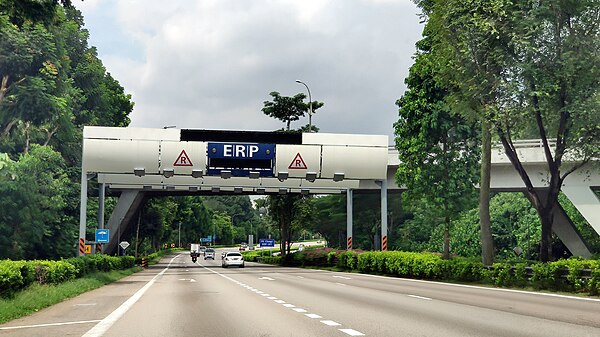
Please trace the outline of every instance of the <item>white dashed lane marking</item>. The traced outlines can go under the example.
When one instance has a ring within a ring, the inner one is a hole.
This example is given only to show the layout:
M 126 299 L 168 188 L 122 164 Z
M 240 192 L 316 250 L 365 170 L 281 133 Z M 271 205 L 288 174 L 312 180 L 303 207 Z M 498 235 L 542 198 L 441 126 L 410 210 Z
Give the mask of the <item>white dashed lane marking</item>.
M 331 320 L 323 320 L 320 322 L 329 326 L 340 326 L 341 324 Z
M 366 335 L 362 333 L 353 329 L 339 329 L 339 331 L 341 331 L 351 336 L 363 336 Z
M 304 313 L 305 316 L 312 319 L 320 319 L 324 317 L 314 313 L 305 313 L 308 311 L 302 308 L 298 308 L 294 305 L 289 303 L 276 297 L 252 287 L 223 274 L 222 274 L 204 266 L 202 267 L 210 271 L 243 287 L 257 294 L 283 306 L 292 310 L 299 313 Z M 353 336 L 364 336 L 365 334 L 356 330 L 352 329 L 337 329 L 340 331 L 348 335 Z M 341 324 L 332 320 L 321 320 L 320 322 L 328 326 L 341 326 Z M 337 276 L 337 275 L 333 278 L 347 279 L 348 280 L 352 278 L 341 276 Z M 262 277 L 258 279 L 269 280 L 275 280 L 267 277 Z M 346 286 L 346 284 L 340 283 L 335 283 L 342 286 Z M 416 297 L 416 295 L 408 295 L 412 297 Z M 298 276 L 298 278 L 303 278 L 305 277 Z

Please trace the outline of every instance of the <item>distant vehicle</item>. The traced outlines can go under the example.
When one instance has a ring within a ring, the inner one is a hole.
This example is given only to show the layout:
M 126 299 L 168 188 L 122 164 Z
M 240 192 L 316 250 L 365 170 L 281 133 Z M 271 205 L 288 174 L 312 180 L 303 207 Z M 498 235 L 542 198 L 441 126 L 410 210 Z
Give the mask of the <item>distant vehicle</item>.
M 211 259 L 215 260 L 215 250 L 212 248 L 206 248 L 206 249 L 204 253 L 204 258 L 205 260 L 210 258 Z
M 305 246 L 303 245 L 305 244 L 300 244 L 298 248 L 298 251 L 302 252 L 303 251 L 304 251 Z
M 245 268 L 243 256 L 238 252 L 227 252 L 222 260 L 222 268 L 226 268 L 230 266 L 237 266 L 241 268 Z
M 251 245 L 253 246 L 249 246 L 248 249 L 251 250 L 255 250 L 255 246 Z
M 199 253 L 203 255 L 204 255 L 205 251 L 207 248 L 206 246 L 200 246 L 199 249 Z
M 190 255 L 192 259 L 192 262 L 195 263 L 200 254 L 200 244 L 191 244 L 190 251 Z
M 244 251 L 249 247 L 244 243 L 242 243 L 239 248 L 240 251 Z

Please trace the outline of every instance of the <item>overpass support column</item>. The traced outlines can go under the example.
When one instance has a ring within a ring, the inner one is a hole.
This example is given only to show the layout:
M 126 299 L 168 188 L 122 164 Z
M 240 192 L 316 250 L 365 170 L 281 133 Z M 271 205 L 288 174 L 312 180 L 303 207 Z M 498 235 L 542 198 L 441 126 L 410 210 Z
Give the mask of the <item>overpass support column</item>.
M 381 191 L 381 251 L 388 251 L 388 239 L 387 216 L 387 180 L 383 179 L 380 183 Z
M 348 189 L 346 190 L 347 200 L 347 250 L 351 250 L 352 248 L 352 241 L 353 231 L 352 233 L 353 225 L 353 191 L 352 189 Z
M 81 256 L 85 255 L 86 228 L 87 216 L 87 174 L 82 167 L 80 189 L 81 187 L 80 198 L 80 223 L 79 234 L 78 251 L 77 256 Z
M 104 229 L 105 217 L 104 204 L 105 206 L 105 183 L 100 183 L 99 186 L 98 212 L 98 229 Z M 96 253 L 102 253 L 102 244 L 97 242 L 96 247 Z
M 567 185 L 562 187 L 562 190 L 575 207 L 594 229 L 600 235 L 600 201 L 596 195 L 589 186 L 577 186 Z

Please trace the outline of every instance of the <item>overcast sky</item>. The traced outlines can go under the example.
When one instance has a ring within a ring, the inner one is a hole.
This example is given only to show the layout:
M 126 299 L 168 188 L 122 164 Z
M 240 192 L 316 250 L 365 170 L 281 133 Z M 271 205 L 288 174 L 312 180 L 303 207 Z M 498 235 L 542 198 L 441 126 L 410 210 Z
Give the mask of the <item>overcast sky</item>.
M 261 110 L 271 91 L 279 91 L 284 97 L 306 92 L 306 88 L 294 81 L 299 78 L 309 86 L 313 99 L 326 104 L 314 114 L 312 121 L 324 132 L 388 135 L 393 144 L 393 124 L 397 117 L 396 101 L 405 90 L 404 80 L 413 61 L 416 41 L 420 39 L 422 30 L 416 6 L 408 0 L 109 0 L 73 1 L 82 12 L 90 35 L 90 45 L 97 47 L 99 56 L 108 70 L 133 97 L 135 104 L 131 126 L 159 128 L 170 125 L 182 128 L 271 131 L 283 127 L 283 123 L 267 117 Z M 295 129 L 309 122 L 306 118 L 291 124 Z

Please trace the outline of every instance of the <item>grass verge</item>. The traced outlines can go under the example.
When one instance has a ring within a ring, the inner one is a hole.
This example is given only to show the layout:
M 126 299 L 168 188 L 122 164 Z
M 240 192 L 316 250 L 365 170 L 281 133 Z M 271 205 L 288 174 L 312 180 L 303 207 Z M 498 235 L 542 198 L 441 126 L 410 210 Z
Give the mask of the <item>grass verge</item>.
M 25 316 L 62 301 L 66 299 L 71 298 L 88 291 L 92 290 L 130 275 L 141 270 L 141 266 L 128 269 L 108 272 L 99 272 L 90 274 L 81 278 L 54 285 L 43 285 L 35 284 L 20 292 L 10 299 L 0 299 L 0 324 Z

